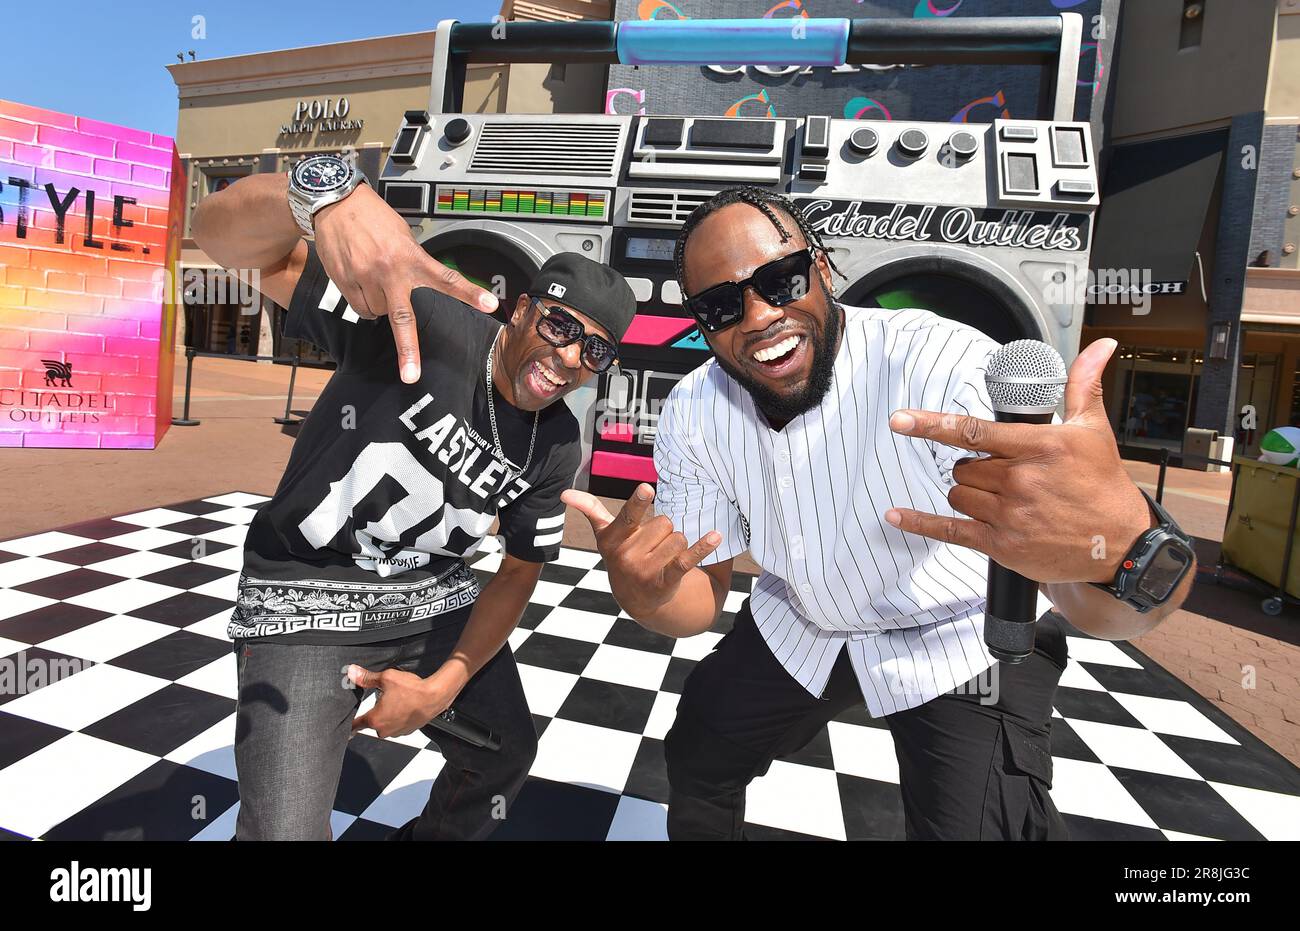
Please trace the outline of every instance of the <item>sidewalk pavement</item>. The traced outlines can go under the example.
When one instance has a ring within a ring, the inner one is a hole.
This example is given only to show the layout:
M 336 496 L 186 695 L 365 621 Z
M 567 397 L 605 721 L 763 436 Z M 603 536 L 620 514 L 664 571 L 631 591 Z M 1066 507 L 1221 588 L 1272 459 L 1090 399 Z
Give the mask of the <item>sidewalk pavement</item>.
M 0 449 L 0 483 L 11 492 L 0 522 L 0 540 L 74 523 L 237 490 L 268 495 L 275 491 L 292 447 L 293 429 L 274 424 L 272 418 L 284 415 L 289 366 L 208 358 L 195 359 L 191 416 L 202 421 L 198 427 L 171 427 L 157 450 Z M 1146 654 L 1296 764 L 1300 766 L 1300 612 L 1288 605 L 1278 618 L 1259 611 L 1260 594 L 1213 583 L 1213 566 L 1218 556 L 1231 482 L 1231 474 L 1169 469 L 1163 503 L 1197 542 L 1202 573 L 1187 603 L 1153 632 L 1134 641 Z M 309 409 L 331 373 L 323 369 L 299 368 L 292 407 L 300 412 Z M 571 511 L 566 520 L 565 545 L 594 549 L 590 529 L 583 517 Z M 1154 494 L 1158 465 L 1125 461 L 1125 468 L 1137 483 Z M 184 383 L 184 356 L 177 363 L 175 416 L 180 416 Z M 736 568 L 753 573 L 757 566 L 742 556 Z M 606 501 L 614 511 L 622 502 Z

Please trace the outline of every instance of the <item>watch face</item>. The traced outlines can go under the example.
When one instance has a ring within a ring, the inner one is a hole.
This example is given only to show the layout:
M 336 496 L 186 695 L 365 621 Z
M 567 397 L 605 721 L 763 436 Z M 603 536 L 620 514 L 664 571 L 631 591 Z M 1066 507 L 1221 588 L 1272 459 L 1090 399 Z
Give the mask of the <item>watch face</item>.
M 301 162 L 294 168 L 294 180 L 299 188 L 309 193 L 319 194 L 335 190 L 345 185 L 353 173 L 350 166 L 344 160 L 331 156 L 314 156 Z
M 1186 553 L 1169 541 L 1164 541 L 1153 555 L 1137 584 L 1139 592 L 1158 603 L 1167 599 L 1185 572 L 1190 561 Z

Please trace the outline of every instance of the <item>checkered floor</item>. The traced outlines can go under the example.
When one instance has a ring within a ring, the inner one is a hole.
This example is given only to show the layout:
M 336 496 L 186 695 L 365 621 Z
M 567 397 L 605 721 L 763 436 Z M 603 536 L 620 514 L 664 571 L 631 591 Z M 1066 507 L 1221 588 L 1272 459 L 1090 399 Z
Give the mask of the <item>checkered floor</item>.
M 233 603 L 246 525 L 265 498 L 238 492 L 0 542 L 0 837 L 62 839 L 227 839 L 232 835 L 238 801 L 233 762 L 235 665 L 224 630 Z M 569 549 L 547 569 L 512 643 L 541 738 L 531 778 L 497 838 L 663 839 L 667 790 L 661 747 L 684 679 L 729 626 L 750 582 L 739 577 L 717 631 L 679 642 L 648 633 L 619 613 L 596 554 Z M 1054 798 L 1077 839 L 1300 839 L 1300 772 L 1129 646 L 1071 637 L 1071 661 L 1058 693 L 1053 735 Z M 778 762 L 749 791 L 750 834 L 759 838 L 893 839 L 903 835 L 898 775 L 889 731 L 857 710 L 836 720 L 802 751 Z M 351 742 L 335 806 L 334 834 L 343 840 L 378 838 L 419 811 L 444 760 L 419 732 L 403 739 L 381 740 L 363 734 Z M 486 579 L 501 558 L 489 541 L 473 565 Z

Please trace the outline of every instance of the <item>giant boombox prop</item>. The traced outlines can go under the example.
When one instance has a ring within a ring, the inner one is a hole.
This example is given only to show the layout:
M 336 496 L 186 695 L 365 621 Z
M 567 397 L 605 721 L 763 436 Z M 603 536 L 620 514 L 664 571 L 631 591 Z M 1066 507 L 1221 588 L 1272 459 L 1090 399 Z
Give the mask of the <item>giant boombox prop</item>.
M 1033 337 L 1053 344 L 1068 360 L 1077 352 L 1093 217 L 1099 200 L 1090 125 L 1072 121 L 1082 23 L 1079 15 L 911 20 L 807 19 L 797 31 L 784 21 L 746 20 L 472 24 L 443 21 L 437 29 L 428 109 L 405 113 L 379 185 L 388 203 L 407 218 L 426 251 L 504 297 L 508 307 L 549 255 L 572 250 L 609 263 L 628 277 L 639 311 L 622 344 L 621 366 L 566 398 L 583 427 L 584 465 L 577 483 L 603 495 L 626 496 L 637 481 L 655 481 L 652 453 L 658 411 L 672 384 L 707 358 L 708 348 L 683 307 L 671 260 L 676 233 L 695 205 L 723 187 L 744 182 L 787 193 L 801 205 L 848 279 L 836 288 L 843 302 L 886 307 L 924 307 L 973 325 L 999 341 Z M 1051 119 L 972 124 L 801 118 L 750 119 L 691 116 L 460 114 L 466 64 L 473 61 L 656 64 L 837 65 L 879 63 L 1036 63 L 1048 69 Z

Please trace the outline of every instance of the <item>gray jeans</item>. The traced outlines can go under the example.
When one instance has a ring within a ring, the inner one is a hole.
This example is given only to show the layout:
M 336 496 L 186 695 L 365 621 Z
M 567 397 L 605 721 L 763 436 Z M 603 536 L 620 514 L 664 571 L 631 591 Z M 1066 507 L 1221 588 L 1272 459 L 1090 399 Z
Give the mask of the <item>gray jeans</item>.
M 363 697 L 362 690 L 344 686 L 346 665 L 355 663 L 373 671 L 394 667 L 426 677 L 436 670 L 455 647 L 469 613 L 456 621 L 414 637 L 362 645 L 324 645 L 253 642 L 237 642 L 239 686 L 235 750 L 241 804 L 235 833 L 238 840 L 281 839 L 330 839 L 330 817 L 354 716 Z M 536 753 L 537 737 L 513 656 L 507 644 L 469 681 L 453 707 L 490 727 L 502 739 L 499 751 L 480 749 L 449 735 L 436 741 L 447 761 L 434 783 L 424 812 L 393 834 L 393 839 L 482 839 L 500 823 L 497 819 L 521 789 Z

